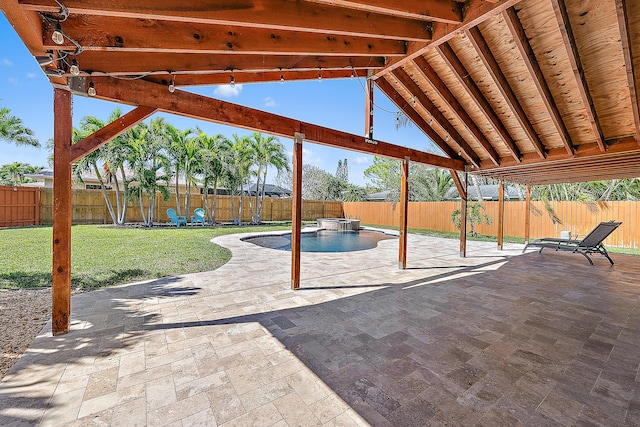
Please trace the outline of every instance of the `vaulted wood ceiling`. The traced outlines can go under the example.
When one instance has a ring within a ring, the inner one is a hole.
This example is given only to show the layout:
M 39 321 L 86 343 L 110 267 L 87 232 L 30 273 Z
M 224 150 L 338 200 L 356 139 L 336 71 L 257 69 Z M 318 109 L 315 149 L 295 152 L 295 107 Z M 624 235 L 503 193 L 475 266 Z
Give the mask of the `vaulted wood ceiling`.
M 140 105 L 153 99 L 128 96 L 144 88 L 203 85 L 294 80 L 369 77 L 441 150 L 443 156 L 453 160 L 438 166 L 465 165 L 468 171 L 513 182 L 537 184 L 640 176 L 640 117 L 637 98 L 640 32 L 640 2 L 625 0 L 500 0 L 496 1 L 410 0 L 196 0 L 187 2 L 128 0 L 4 0 L 1 8 L 33 55 L 44 64 L 51 53 L 54 60 L 43 67 L 53 84 L 86 93 L 90 79 L 99 90 L 99 97 Z M 171 93 L 157 90 L 158 105 L 146 105 L 171 111 Z M 61 45 L 54 42 L 52 37 L 58 23 L 64 35 Z M 75 78 L 69 69 L 76 59 L 82 72 Z M 344 147 L 354 149 L 353 141 Z

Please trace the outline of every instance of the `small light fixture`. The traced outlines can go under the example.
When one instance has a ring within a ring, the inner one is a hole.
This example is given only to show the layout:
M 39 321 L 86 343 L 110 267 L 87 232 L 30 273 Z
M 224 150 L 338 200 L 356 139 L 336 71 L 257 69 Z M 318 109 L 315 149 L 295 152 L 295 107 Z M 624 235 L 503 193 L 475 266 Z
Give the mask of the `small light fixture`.
M 235 83 L 234 72 L 232 69 L 232 73 L 230 78 L 230 82 L 229 86 L 233 88 L 234 86 L 235 88 Z
M 62 45 L 64 42 L 64 37 L 60 23 L 58 22 L 56 25 L 54 32 L 52 34 L 52 41 L 58 45 Z
M 285 80 L 282 70 L 281 68 L 280 71 L 281 72 L 280 79 L 280 83 L 283 84 L 284 84 Z
M 96 90 L 93 81 L 90 81 L 88 90 L 87 92 L 90 97 L 92 97 L 96 95 Z
M 350 77 L 353 78 L 357 77 L 356 76 L 356 72 L 354 67 L 352 67 L 352 72 Z
M 174 93 L 175 91 L 175 85 L 174 80 L 172 76 L 172 73 L 170 73 L 170 79 L 168 87 L 168 91 L 171 93 Z
M 76 59 L 73 59 L 69 70 L 72 76 L 77 76 L 80 74 L 80 70 L 78 62 Z
M 322 79 L 321 68 L 319 68 L 318 77 L 318 81 L 321 81 Z

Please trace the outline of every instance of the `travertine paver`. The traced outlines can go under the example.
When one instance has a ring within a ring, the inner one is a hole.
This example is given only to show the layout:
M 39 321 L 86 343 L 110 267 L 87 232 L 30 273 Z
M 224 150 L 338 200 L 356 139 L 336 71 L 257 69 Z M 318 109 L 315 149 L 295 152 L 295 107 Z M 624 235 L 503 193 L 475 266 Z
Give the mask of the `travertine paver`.
M 615 267 L 598 258 L 592 267 L 580 256 L 564 253 L 520 254 L 521 245 L 511 245 L 499 252 L 493 243 L 469 242 L 469 258 L 459 258 L 458 241 L 410 235 L 407 271 L 397 270 L 397 241 L 382 241 L 376 249 L 356 253 L 302 254 L 302 290 L 290 291 L 290 253 L 256 247 L 234 235 L 215 239 L 234 253 L 230 262 L 216 271 L 126 285 L 74 296 L 72 300 L 72 329 L 67 335 L 52 338 L 47 328 L 37 337 L 30 349 L 0 384 L 0 426 L 49 425 L 267 426 L 558 425 L 640 425 L 640 306 L 640 265 L 636 257 L 615 255 Z

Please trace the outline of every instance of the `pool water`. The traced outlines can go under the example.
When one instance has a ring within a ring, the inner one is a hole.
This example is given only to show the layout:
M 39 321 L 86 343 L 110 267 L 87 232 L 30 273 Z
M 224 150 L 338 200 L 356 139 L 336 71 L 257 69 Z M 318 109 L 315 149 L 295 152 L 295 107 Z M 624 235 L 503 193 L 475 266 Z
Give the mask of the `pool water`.
M 380 232 L 366 231 L 335 231 L 322 230 L 312 233 L 303 233 L 301 236 L 301 252 L 345 252 L 365 250 L 375 248 L 380 240 L 394 239 L 395 237 Z M 284 235 L 272 235 L 252 237 L 243 240 L 260 246 L 274 249 L 291 251 L 291 234 Z

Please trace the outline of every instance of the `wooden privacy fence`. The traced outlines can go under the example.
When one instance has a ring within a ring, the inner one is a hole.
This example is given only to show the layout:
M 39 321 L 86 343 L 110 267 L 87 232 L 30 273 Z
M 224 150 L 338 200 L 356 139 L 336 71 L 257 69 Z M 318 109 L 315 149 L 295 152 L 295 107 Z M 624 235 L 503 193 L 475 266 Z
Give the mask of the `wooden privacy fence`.
M 91 190 L 73 190 L 72 198 L 73 224 L 108 224 L 112 221 L 101 191 Z M 302 206 L 302 220 L 315 220 L 321 217 L 343 217 L 341 201 L 310 201 L 304 200 Z M 270 198 L 265 197 L 262 210 L 261 221 L 291 221 L 291 199 Z M 168 201 L 164 201 L 160 195 L 156 197 L 154 213 L 154 222 L 159 223 L 170 222 L 165 212 L 169 208 L 176 208 L 175 197 L 172 193 Z M 217 222 L 232 222 L 231 196 L 222 196 L 217 196 L 216 217 Z M 52 208 L 53 196 L 52 189 L 47 188 L 42 190 L 42 199 L 41 220 L 43 224 L 52 224 Z M 129 202 L 126 219 L 128 223 L 143 222 L 138 202 Z M 189 215 L 193 214 L 194 209 L 204 206 L 205 200 L 202 194 L 191 194 Z M 249 205 L 249 197 L 244 197 L 242 219 L 245 223 L 251 220 L 251 215 Z M 108 194 L 115 209 L 115 192 L 109 190 Z M 236 212 L 239 207 L 239 197 L 235 196 L 234 200 Z M 180 203 L 184 208 L 185 195 L 182 193 Z M 212 204 L 213 197 L 209 196 L 209 203 Z M 254 197 L 251 202 L 256 202 Z
M 530 238 L 551 237 L 560 237 L 560 232 L 565 231 L 584 236 L 601 221 L 617 220 L 623 223 L 605 242 L 609 246 L 636 248 L 640 247 L 640 236 L 639 217 L 640 203 L 633 201 L 610 201 L 596 203 L 568 202 L 551 202 L 550 206 L 562 223 L 554 223 L 543 202 L 531 202 L 531 213 Z M 460 202 L 410 202 L 408 212 L 408 227 L 442 231 L 458 232 L 451 220 L 451 213 L 460 208 Z M 345 202 L 342 207 L 346 218 L 360 219 L 362 223 L 386 226 L 398 226 L 400 205 L 383 202 Z M 504 236 L 525 237 L 525 215 L 526 209 L 524 201 L 505 201 Z M 498 201 L 486 201 L 482 203 L 485 208 L 485 213 L 492 219 L 492 224 L 476 226 L 476 231 L 481 234 L 498 235 Z
M 0 227 L 6 227 L 36 225 L 40 225 L 41 213 L 41 191 L 39 188 L 27 187 L 14 187 L 0 186 Z

